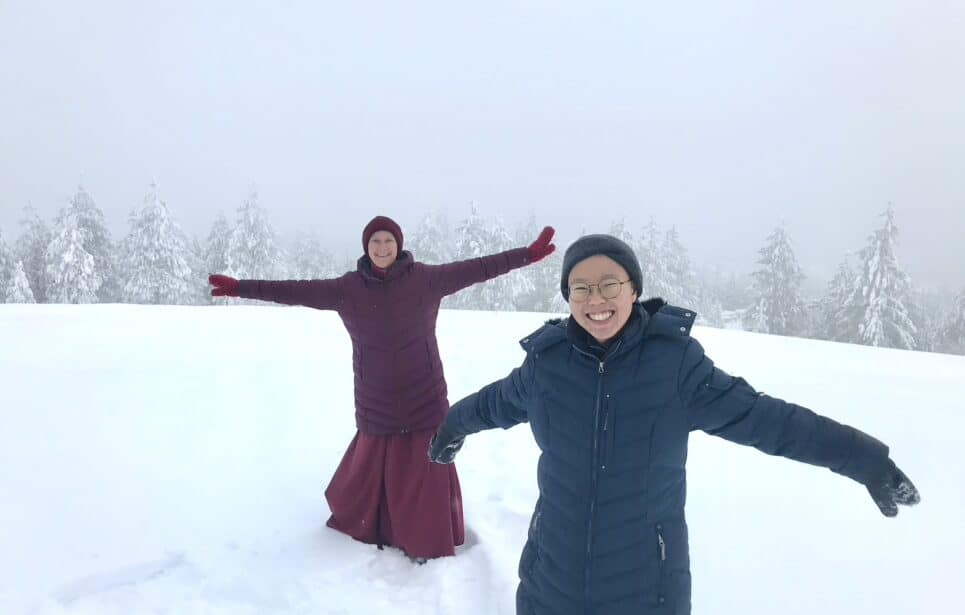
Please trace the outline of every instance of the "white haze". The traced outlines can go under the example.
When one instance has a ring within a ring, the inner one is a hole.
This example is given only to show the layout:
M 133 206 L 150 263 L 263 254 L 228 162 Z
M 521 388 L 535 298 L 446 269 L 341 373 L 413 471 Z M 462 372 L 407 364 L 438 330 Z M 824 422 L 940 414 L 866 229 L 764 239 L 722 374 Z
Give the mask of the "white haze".
M 484 214 L 516 222 L 530 213 L 559 228 L 564 244 L 583 230 L 598 231 L 624 215 L 635 228 L 654 216 L 661 227 L 676 225 L 696 262 L 747 274 L 769 231 L 785 222 L 806 273 L 827 280 L 846 251 L 860 249 L 890 202 L 902 232 L 901 260 L 917 283 L 959 288 L 965 280 L 965 178 L 960 165 L 965 156 L 965 3 L 894 0 L 792 3 L 702 1 L 683 5 L 648 2 L 430 2 L 162 2 L 5 0 L 0 7 L 0 230 L 12 238 L 22 207 L 29 203 L 51 218 L 82 182 L 103 210 L 115 235 L 126 233 L 127 213 L 140 205 L 153 179 L 185 229 L 203 238 L 220 209 L 232 215 L 254 184 L 282 234 L 314 226 L 337 248 L 355 253 L 360 228 L 375 213 L 391 214 L 409 229 L 429 210 L 445 209 L 464 217 L 472 200 Z

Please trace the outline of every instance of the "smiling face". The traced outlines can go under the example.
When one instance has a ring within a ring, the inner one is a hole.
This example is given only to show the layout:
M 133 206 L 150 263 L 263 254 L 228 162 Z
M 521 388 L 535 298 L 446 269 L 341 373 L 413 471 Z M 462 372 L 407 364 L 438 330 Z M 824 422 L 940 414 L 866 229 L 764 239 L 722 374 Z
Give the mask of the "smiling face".
M 601 255 L 595 255 L 576 264 L 570 272 L 568 283 L 571 289 L 576 285 L 590 285 L 590 296 L 582 302 L 574 301 L 574 292 L 570 292 L 569 306 L 572 315 L 583 328 L 600 343 L 607 343 L 617 335 L 629 319 L 632 312 L 632 307 L 638 297 L 630 282 L 621 285 L 619 294 L 615 298 L 608 299 L 604 297 L 597 286 L 604 280 L 614 280 L 621 282 L 628 280 L 629 276 L 625 269 L 611 258 Z
M 375 266 L 385 270 L 392 265 L 397 258 L 398 252 L 397 243 L 394 236 L 387 231 L 378 231 L 373 233 L 369 240 L 367 249 L 369 258 Z

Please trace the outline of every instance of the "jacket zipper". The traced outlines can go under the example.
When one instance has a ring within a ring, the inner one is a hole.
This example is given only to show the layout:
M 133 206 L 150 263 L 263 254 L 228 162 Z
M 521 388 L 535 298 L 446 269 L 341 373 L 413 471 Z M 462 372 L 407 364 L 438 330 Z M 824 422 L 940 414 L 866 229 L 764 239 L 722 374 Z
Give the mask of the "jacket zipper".
M 658 594 L 657 599 L 659 604 L 664 604 L 666 600 L 664 593 L 665 589 L 665 564 L 667 557 L 667 546 L 662 533 L 662 524 L 657 523 L 656 528 L 657 539 L 660 555 L 660 559 L 658 585 Z
M 604 361 L 599 361 L 599 373 L 594 416 L 594 429 L 593 448 L 591 461 L 592 465 L 591 474 L 590 497 L 587 522 L 586 551 L 586 558 L 584 574 L 584 590 L 585 604 L 590 605 L 590 593 L 593 533 L 598 475 L 597 467 L 599 452 L 599 432 L 602 388 L 603 377 L 605 370 Z
M 590 606 L 590 590 L 594 519 L 595 515 L 596 494 L 599 474 L 598 469 L 599 462 L 601 425 L 600 416 L 603 393 L 603 378 L 605 374 L 605 360 L 617 351 L 622 343 L 621 339 L 611 352 L 606 353 L 602 359 L 598 359 L 593 355 L 577 348 L 578 351 L 598 362 L 598 382 L 594 418 L 594 429 L 591 476 L 591 487 L 588 511 L 586 545 L 586 555 L 584 581 L 584 599 L 585 605 Z
M 609 416 L 610 413 L 608 405 L 605 405 L 603 412 L 602 441 L 601 442 L 601 458 L 600 469 L 605 471 L 609 456 L 610 450 L 608 430 Z

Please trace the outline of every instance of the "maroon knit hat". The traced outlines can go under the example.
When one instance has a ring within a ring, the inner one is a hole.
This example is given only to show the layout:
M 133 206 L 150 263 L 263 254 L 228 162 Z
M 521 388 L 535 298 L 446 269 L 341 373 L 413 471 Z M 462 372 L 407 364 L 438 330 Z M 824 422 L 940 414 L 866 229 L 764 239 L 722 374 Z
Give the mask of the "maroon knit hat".
M 362 236 L 363 253 L 368 253 L 368 244 L 370 239 L 373 234 L 379 231 L 386 231 L 392 234 L 396 240 L 398 253 L 401 255 L 404 239 L 402 231 L 399 225 L 389 217 L 380 215 L 375 217 L 365 226 Z

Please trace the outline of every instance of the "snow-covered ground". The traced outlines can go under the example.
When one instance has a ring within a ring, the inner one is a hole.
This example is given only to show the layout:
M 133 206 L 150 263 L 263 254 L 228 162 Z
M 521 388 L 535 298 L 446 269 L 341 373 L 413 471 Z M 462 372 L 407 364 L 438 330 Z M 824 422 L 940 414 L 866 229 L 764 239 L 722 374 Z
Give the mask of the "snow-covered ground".
M 0 305 L 0 614 L 339 614 L 488 615 L 513 613 L 517 561 L 535 497 L 535 446 L 526 426 L 472 436 L 458 458 L 469 537 L 457 555 L 416 567 L 397 550 L 378 551 L 326 528 L 325 486 L 354 432 L 349 341 L 336 315 L 307 309 L 260 306 L 196 307 Z M 697 327 L 695 333 L 721 368 L 746 377 L 758 389 L 802 404 L 874 434 L 892 446 L 892 455 L 922 491 L 923 503 L 891 520 L 881 516 L 862 487 L 821 469 L 796 464 L 697 433 L 691 441 L 689 501 L 695 613 L 719 615 L 959 613 L 965 549 L 965 433 L 965 357 L 897 351 Z M 516 341 L 538 326 L 544 315 L 443 311 L 438 331 L 453 401 L 506 373 L 523 359 Z

